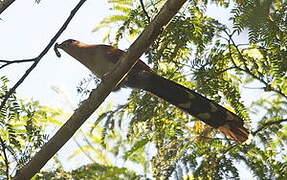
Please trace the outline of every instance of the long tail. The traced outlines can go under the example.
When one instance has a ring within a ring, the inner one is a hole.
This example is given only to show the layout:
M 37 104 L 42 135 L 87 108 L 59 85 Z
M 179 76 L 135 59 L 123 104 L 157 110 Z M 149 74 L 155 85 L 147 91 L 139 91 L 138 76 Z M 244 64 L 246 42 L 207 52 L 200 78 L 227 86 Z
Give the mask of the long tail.
M 150 92 L 172 104 L 185 111 L 209 125 L 220 130 L 220 131 L 236 140 L 237 142 L 242 143 L 247 141 L 251 136 L 247 129 L 243 126 L 244 122 L 240 117 L 221 106 L 213 101 L 208 99 L 201 95 L 183 86 L 172 81 L 166 79 L 152 72 L 147 72 L 143 77 L 143 72 L 139 81 L 138 79 L 136 86 L 140 88 Z

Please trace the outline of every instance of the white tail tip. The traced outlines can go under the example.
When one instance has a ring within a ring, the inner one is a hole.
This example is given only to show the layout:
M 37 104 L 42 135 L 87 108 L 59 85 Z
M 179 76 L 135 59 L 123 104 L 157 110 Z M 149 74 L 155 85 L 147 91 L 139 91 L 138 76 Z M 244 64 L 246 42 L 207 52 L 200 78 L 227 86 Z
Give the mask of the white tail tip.
M 248 135 L 248 139 L 241 144 L 249 145 L 252 141 L 253 137 L 253 135 L 251 133 Z

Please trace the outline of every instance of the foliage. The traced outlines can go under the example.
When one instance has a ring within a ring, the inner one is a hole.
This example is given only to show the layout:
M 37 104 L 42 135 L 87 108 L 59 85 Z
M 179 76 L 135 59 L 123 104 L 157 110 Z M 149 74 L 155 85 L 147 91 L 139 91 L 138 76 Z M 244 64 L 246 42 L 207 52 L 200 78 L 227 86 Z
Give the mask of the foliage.
M 43 144 L 47 141 L 48 137 L 44 132 L 44 128 L 47 124 L 52 122 L 54 123 L 59 122 L 54 118 L 62 113 L 61 111 L 49 109 L 48 107 L 41 106 L 38 101 L 34 101 L 26 102 L 17 98 L 14 93 L 8 100 L 6 104 L 0 113 L 0 124 L 1 128 L 0 133 L 0 172 L 1 176 L 0 179 L 9 179 L 10 176 L 16 172 L 16 170 L 20 168 L 25 165 L 30 158 L 40 149 Z M 7 83 L 10 81 L 5 77 L 0 77 L 0 96 L 2 97 L 8 89 Z
M 48 172 L 43 172 L 36 174 L 38 175 L 33 178 L 33 180 L 48 180 L 52 179 L 56 180 L 81 179 L 87 179 L 108 180 L 119 180 L 132 179 L 136 180 L 140 179 L 140 176 L 138 176 L 134 173 L 133 172 L 129 172 L 126 168 L 119 168 L 110 166 L 106 166 L 95 163 L 91 163 L 93 164 L 86 165 L 79 168 L 70 172 L 66 172 L 63 170 L 58 169 L 54 171 Z

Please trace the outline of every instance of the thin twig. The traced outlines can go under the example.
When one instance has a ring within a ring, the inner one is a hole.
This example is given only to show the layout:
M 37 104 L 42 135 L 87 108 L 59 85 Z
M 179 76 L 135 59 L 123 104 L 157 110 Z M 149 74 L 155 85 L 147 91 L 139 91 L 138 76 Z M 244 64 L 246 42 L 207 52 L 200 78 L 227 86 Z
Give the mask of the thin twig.
M 150 22 L 150 18 L 151 19 L 146 10 L 144 5 L 143 0 L 139 0 L 143 11 L 148 20 L 148 22 Z
M 81 151 L 91 162 L 95 163 L 96 162 L 90 155 L 81 145 L 77 140 L 75 137 L 73 140 Z M 80 130 L 81 133 L 84 134 L 84 138 L 86 139 L 85 134 Z M 95 148 L 93 146 L 90 147 Z
M 222 150 L 221 158 L 223 158 L 223 156 L 229 152 L 231 150 L 239 145 L 240 144 L 235 144 L 231 145 L 226 149 L 223 151 Z
M 261 90 L 265 88 L 266 87 L 253 87 L 243 86 L 243 88 L 250 89 L 261 89 Z
M 0 66 L 0 70 L 1 69 L 9 65 L 16 63 L 22 63 L 31 62 L 35 62 L 36 58 L 32 58 L 34 59 L 31 59 L 17 60 L 10 61 L 6 60 L 0 60 L 0 63 L 4 63 L 4 64 Z
M 246 60 L 242 54 L 240 50 L 236 44 L 232 37 L 234 35 L 235 31 L 232 32 L 232 34 L 229 34 L 225 29 L 224 31 L 227 35 L 228 36 L 230 41 L 231 41 L 233 46 L 235 47 L 237 52 L 238 52 L 239 56 L 243 63 L 245 70 L 249 72 L 251 75 L 251 73 L 248 67 L 247 68 Z
M 200 135 L 196 135 L 195 137 L 200 138 L 214 140 L 218 140 L 229 141 L 233 141 L 233 139 L 226 138 L 212 137 L 204 136 Z
M 252 133 L 254 135 L 266 128 L 268 128 L 268 127 L 273 125 L 282 123 L 283 122 L 287 122 L 287 119 L 283 119 L 279 120 L 271 121 L 264 123 L 266 124 L 261 125 L 261 127 L 260 127 L 255 131 Z
M 217 75 L 219 75 L 227 71 L 234 69 L 236 69 L 236 67 L 232 67 L 234 66 L 230 67 L 229 67 L 220 71 L 216 72 Z
M 3 156 L 6 168 L 6 171 L 5 171 L 7 179 L 10 179 L 9 170 L 9 163 L 8 158 L 6 152 L 6 147 L 5 143 L 2 138 L 3 137 L 0 137 L 0 141 L 2 149 L 3 154 L 4 158 Z
M 6 102 L 9 98 L 15 91 L 23 82 L 26 78 L 32 71 L 37 65 L 41 59 L 49 50 L 51 48 L 58 38 L 66 28 L 76 13 L 86 0 L 81 0 L 71 12 L 70 16 L 69 16 L 65 22 L 49 43 L 39 55 L 39 56 L 33 59 L 35 60 L 34 62 L 31 66 L 25 73 L 18 81 L 5 95 L 0 98 L 3 99 L 0 106 L 0 110 L 5 106 Z

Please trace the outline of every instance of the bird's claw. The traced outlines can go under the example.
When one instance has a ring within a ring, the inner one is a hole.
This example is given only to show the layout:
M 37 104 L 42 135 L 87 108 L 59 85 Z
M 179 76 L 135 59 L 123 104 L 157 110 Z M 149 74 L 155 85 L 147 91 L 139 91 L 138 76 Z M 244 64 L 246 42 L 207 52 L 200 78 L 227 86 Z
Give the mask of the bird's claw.
M 109 72 L 108 72 L 104 74 L 101 79 L 103 83 L 105 83 L 109 77 L 111 73 Z

